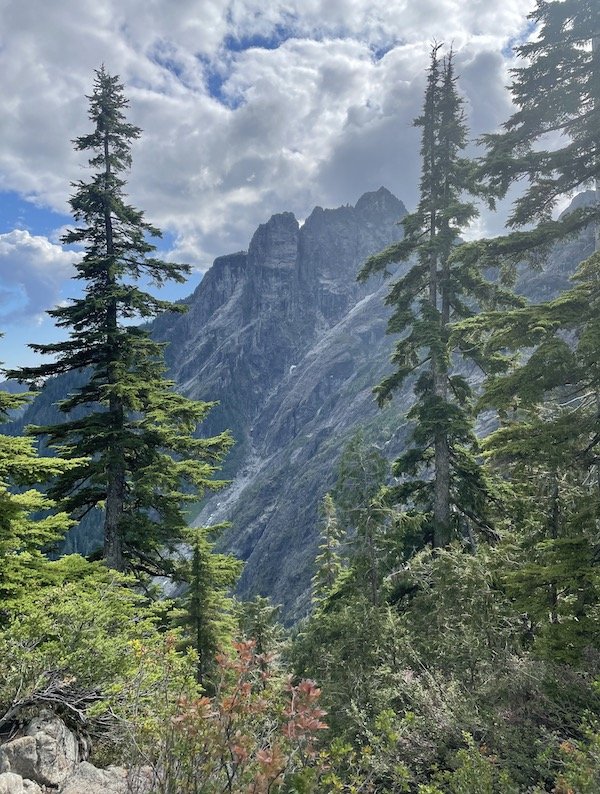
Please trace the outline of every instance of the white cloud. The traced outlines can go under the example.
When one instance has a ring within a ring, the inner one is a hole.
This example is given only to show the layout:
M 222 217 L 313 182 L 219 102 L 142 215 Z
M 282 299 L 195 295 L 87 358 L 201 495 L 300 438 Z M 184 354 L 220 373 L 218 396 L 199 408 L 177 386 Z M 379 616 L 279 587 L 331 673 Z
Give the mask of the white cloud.
M 15 190 L 60 211 L 66 211 L 70 182 L 86 176 L 81 156 L 73 152 L 70 140 L 89 129 L 85 94 L 90 92 L 93 69 L 103 63 L 126 82 L 132 120 L 145 130 L 136 145 L 128 189 L 132 202 L 146 211 L 147 218 L 177 236 L 176 251 L 202 270 L 217 255 L 246 246 L 252 230 L 273 212 L 289 208 L 304 218 L 315 203 L 330 205 L 356 200 L 363 191 L 385 184 L 410 206 L 415 203 L 418 174 L 418 137 L 410 122 L 419 108 L 429 47 L 434 38 L 455 44 L 464 91 L 469 99 L 472 127 L 477 134 L 499 123 L 508 107 L 504 86 L 508 80 L 501 49 L 522 31 L 533 0 L 506 0 L 498 5 L 485 0 L 259 0 L 102 0 L 61 0 L 60 4 L 39 0 L 0 0 L 3 25 L 0 31 L 1 103 L 0 188 Z M 253 47 L 235 51 L 258 35 L 282 42 L 272 49 Z M 223 103 L 209 93 L 208 78 L 218 82 Z
M 73 274 L 73 263 L 79 259 L 81 255 L 71 251 L 66 251 L 43 236 L 36 236 L 25 230 L 16 229 L 8 233 L 0 234 L 0 284 L 5 297 L 0 314 L 4 322 L 23 316 L 35 318 L 36 323 L 44 310 L 53 306 L 58 298 L 61 284 Z

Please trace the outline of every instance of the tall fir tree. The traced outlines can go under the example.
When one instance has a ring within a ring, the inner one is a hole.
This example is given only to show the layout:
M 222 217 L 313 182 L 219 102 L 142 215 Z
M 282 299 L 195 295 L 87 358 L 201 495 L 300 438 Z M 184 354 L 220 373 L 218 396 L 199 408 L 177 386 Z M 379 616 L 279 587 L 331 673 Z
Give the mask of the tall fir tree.
M 463 520 L 490 531 L 486 505 L 487 484 L 478 460 L 471 408 L 471 387 L 452 359 L 451 324 L 472 314 L 476 305 L 512 304 L 515 298 L 499 285 L 488 282 L 476 264 L 455 262 L 451 255 L 463 229 L 476 215 L 475 205 L 464 197 L 472 192 L 472 164 L 462 155 L 468 137 L 460 98 L 457 89 L 452 52 L 441 62 L 438 44 L 433 48 L 422 115 L 414 123 L 422 128 L 420 200 L 416 211 L 403 219 L 404 239 L 368 259 L 358 277 L 361 281 L 398 263 L 410 261 L 409 269 L 392 287 L 385 301 L 394 310 L 388 324 L 388 333 L 401 334 L 392 359 L 396 370 L 374 389 L 380 406 L 387 402 L 413 372 L 417 375 L 414 387 L 415 401 L 407 417 L 414 420 L 413 445 L 394 463 L 394 473 L 403 480 L 395 489 L 395 498 L 405 506 L 427 511 L 431 518 L 431 539 L 436 547 L 447 545 Z M 465 347 L 464 356 L 471 355 L 477 364 L 483 363 L 476 350 L 471 354 Z
M 389 474 L 389 465 L 377 447 L 367 442 L 362 431 L 358 431 L 345 446 L 339 461 L 338 476 L 333 495 L 333 504 L 343 529 L 348 538 L 347 544 L 350 548 L 351 564 L 351 576 L 361 584 L 372 604 L 379 603 L 384 563 L 384 549 L 389 507 L 383 503 L 381 493 Z
M 143 291 L 138 285 L 142 277 L 158 286 L 170 280 L 183 282 L 190 267 L 156 259 L 151 237 L 160 237 L 160 231 L 145 220 L 143 214 L 125 202 L 123 174 L 131 167 L 131 143 L 140 136 L 140 129 L 126 121 L 125 112 L 128 103 L 118 77 L 109 75 L 104 68 L 97 71 L 88 112 L 94 131 L 75 140 L 76 150 L 90 152 L 89 166 L 96 171 L 89 181 L 76 182 L 70 203 L 77 226 L 63 237 L 64 244 L 84 246 L 83 258 L 76 265 L 76 278 L 84 284 L 83 296 L 49 312 L 59 327 L 70 330 L 67 342 L 30 345 L 35 351 L 55 357 L 51 362 L 9 373 L 22 380 L 41 379 L 74 371 L 87 371 L 90 379 L 59 405 L 67 416 L 64 423 L 35 428 L 63 458 L 84 457 L 88 460 L 58 477 L 48 493 L 77 518 L 99 505 L 104 507 L 104 560 L 117 571 L 131 568 L 151 574 L 167 571 L 171 565 L 163 551 L 182 539 L 186 524 L 184 506 L 206 488 L 219 486 L 211 479 L 216 465 L 232 442 L 227 434 L 205 439 L 193 437 L 198 424 L 210 408 L 210 404 L 192 401 L 173 392 L 172 383 L 164 379 L 163 346 L 154 341 L 146 330 L 131 323 L 135 320 L 147 320 L 165 311 L 181 311 L 181 307 Z
M 497 197 L 504 197 L 511 184 L 528 181 L 524 192 L 515 202 L 508 223 L 513 233 L 495 239 L 478 241 L 463 247 L 462 259 L 478 259 L 483 266 L 515 265 L 528 258 L 536 263 L 543 262 L 552 244 L 579 231 L 592 223 L 596 225 L 596 249 L 600 248 L 600 145 L 598 141 L 600 122 L 600 8 L 595 0 L 538 0 L 536 7 L 528 17 L 536 35 L 515 50 L 522 64 L 514 70 L 510 88 L 516 111 L 505 123 L 501 131 L 483 136 L 482 141 L 488 148 L 478 176 L 487 180 L 489 189 Z M 561 200 L 586 187 L 596 189 L 596 201 L 556 220 L 552 220 L 552 212 Z
M 331 595 L 343 569 L 342 558 L 340 552 L 344 532 L 340 526 L 337 516 L 336 506 L 331 493 L 326 493 L 320 505 L 321 524 L 320 531 L 320 542 L 315 560 L 315 573 L 312 579 L 312 597 L 313 603 L 318 604 L 326 599 Z
M 528 178 L 529 184 L 523 195 L 515 202 L 509 225 L 516 228 L 549 220 L 552 209 L 560 199 L 586 186 L 597 188 L 600 177 L 600 157 L 598 138 L 600 122 L 600 8 L 595 0 L 539 0 L 529 19 L 537 34 L 515 51 L 523 64 L 513 70 L 512 97 L 517 109 L 504 125 L 503 131 L 483 137 L 488 149 L 483 169 L 496 193 L 502 196 L 516 180 Z M 580 225 L 600 216 L 600 206 L 577 215 Z M 564 226 L 568 233 L 576 220 L 572 219 Z M 547 149 L 549 141 L 556 145 Z M 559 224 L 555 233 L 562 233 Z M 530 239 L 535 242 L 535 232 Z
M 542 406 L 531 406 L 527 412 L 522 407 L 514 419 L 506 421 L 485 440 L 486 453 L 510 485 L 510 508 L 507 541 L 512 544 L 511 557 L 520 563 L 508 567 L 505 573 L 505 586 L 514 603 L 529 620 L 536 653 L 556 661 L 578 664 L 587 648 L 598 647 L 596 613 L 600 588 L 600 578 L 596 562 L 599 550 L 596 518 L 598 507 L 595 483 L 591 490 L 588 475 L 590 460 L 582 456 L 581 435 L 573 430 L 570 412 L 547 403 Z
M 600 293 L 598 286 L 600 271 L 600 136 L 600 8 L 595 0 L 540 1 L 530 16 L 536 34 L 516 51 L 523 64 L 514 70 L 511 88 L 516 109 L 501 132 L 484 137 L 488 149 L 481 171 L 495 194 L 502 197 L 515 181 L 527 179 L 528 185 L 513 207 L 507 236 L 463 245 L 456 255 L 462 262 L 513 269 L 525 260 L 542 265 L 555 243 L 595 226 L 595 249 L 574 274 L 574 285 L 554 300 L 505 312 L 490 312 L 466 322 L 461 330 L 463 345 L 475 345 L 498 361 L 504 353 L 504 365 L 488 377 L 479 407 L 497 409 L 502 427 L 485 443 L 492 461 L 513 478 L 517 496 L 512 506 L 526 505 L 529 509 L 514 510 L 511 522 L 517 528 L 528 558 L 516 578 L 520 594 L 529 593 L 529 609 L 545 647 L 557 658 L 575 660 L 590 637 L 590 604 L 597 600 L 597 581 L 592 564 L 598 553 L 597 530 L 600 489 L 599 445 L 600 431 Z M 557 204 L 579 189 L 595 188 L 595 199 L 554 220 L 551 215 Z

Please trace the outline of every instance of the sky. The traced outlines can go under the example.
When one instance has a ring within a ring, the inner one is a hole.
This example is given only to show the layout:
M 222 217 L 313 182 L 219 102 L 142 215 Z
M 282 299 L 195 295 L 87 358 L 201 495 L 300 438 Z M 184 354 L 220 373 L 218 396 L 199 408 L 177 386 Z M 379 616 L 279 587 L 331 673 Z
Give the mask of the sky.
M 68 202 L 73 182 L 89 175 L 85 154 L 74 152 L 71 139 L 90 131 L 86 95 L 91 94 L 94 72 L 103 64 L 109 73 L 121 76 L 129 102 L 128 119 L 144 131 L 132 149 L 133 163 L 126 182 L 129 201 L 164 232 L 158 246 L 163 257 L 192 265 L 194 274 L 186 285 L 163 290 L 161 297 L 178 298 L 191 293 L 216 256 L 246 248 L 254 229 L 276 212 L 293 211 L 301 222 L 316 205 L 332 207 L 355 202 L 365 192 L 385 185 L 412 209 L 418 200 L 419 136 L 411 122 L 420 110 L 430 50 L 434 41 L 452 45 L 472 138 L 495 129 L 510 115 L 509 70 L 514 64 L 512 48 L 532 33 L 526 17 L 533 0 L 283 0 L 0 0 L 0 332 L 0 360 L 10 367 L 36 362 L 26 343 L 54 341 L 59 336 L 44 311 L 76 294 L 71 277 L 80 252 L 64 248 L 59 240 L 71 221 Z M 484 212 L 469 235 L 500 233 L 504 217 Z

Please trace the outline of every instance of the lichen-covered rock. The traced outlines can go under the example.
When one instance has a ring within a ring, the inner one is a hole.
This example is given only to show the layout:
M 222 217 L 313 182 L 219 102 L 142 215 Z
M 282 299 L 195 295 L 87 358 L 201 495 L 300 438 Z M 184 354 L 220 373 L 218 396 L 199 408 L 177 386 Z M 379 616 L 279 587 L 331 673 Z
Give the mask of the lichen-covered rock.
M 24 736 L 16 739 L 1 747 L 0 748 L 0 773 L 5 774 L 12 773 L 21 777 L 31 777 L 36 774 L 37 756 L 35 738 L 28 736 Z
M 149 767 L 129 771 L 123 767 L 111 766 L 106 769 L 100 769 L 85 761 L 80 761 L 77 740 L 60 719 L 46 712 L 31 721 L 25 730 L 25 734 L 0 746 L 0 794 L 43 794 L 51 791 L 57 794 L 150 794 L 153 788 L 153 773 Z
M 46 785 L 56 785 L 65 779 L 73 770 L 80 759 L 77 739 L 61 720 L 54 716 L 43 715 L 29 722 L 25 736 L 34 738 L 36 745 L 38 776 L 23 775 Z

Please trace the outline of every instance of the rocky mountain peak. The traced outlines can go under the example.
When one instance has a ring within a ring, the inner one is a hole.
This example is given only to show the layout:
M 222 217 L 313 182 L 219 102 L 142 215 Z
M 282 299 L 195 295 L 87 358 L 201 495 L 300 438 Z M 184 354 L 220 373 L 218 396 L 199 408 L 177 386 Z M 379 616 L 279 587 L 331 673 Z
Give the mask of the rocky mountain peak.
M 600 201 L 600 195 L 594 190 L 585 190 L 574 196 L 569 205 L 560 215 L 560 219 L 580 208 L 590 207 Z
M 366 293 L 356 283 L 356 275 L 363 261 L 372 253 L 384 247 L 403 234 L 398 222 L 406 213 L 405 205 L 383 186 L 378 191 L 365 193 L 354 206 L 347 205 L 334 209 L 315 208 L 301 229 L 299 239 L 299 267 L 300 277 L 323 293 L 323 305 L 328 304 L 338 319 L 351 302 Z
M 386 216 L 394 216 L 398 221 L 407 214 L 407 210 L 404 204 L 386 188 L 382 186 L 376 191 L 366 192 L 360 197 L 355 206 L 356 211 L 366 216 L 374 216 L 380 219 Z
M 282 269 L 295 269 L 299 224 L 292 212 L 284 212 L 272 216 L 267 223 L 260 225 L 254 234 L 249 247 L 248 258 L 251 267 Z

